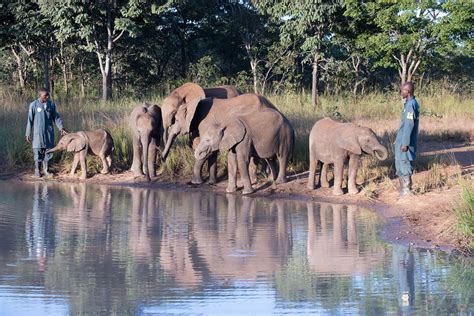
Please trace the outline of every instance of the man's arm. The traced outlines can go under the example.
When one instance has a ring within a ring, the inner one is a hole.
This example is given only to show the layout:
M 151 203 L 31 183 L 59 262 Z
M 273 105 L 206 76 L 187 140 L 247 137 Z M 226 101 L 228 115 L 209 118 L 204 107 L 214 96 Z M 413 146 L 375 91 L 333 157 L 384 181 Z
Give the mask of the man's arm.
M 31 136 L 33 125 L 34 119 L 34 115 L 33 102 L 29 107 L 27 123 L 26 128 L 26 134 L 25 132 L 26 141 L 30 144 L 32 140 Z
M 414 110 L 412 105 L 410 103 L 406 108 L 404 120 L 404 127 L 402 132 L 401 145 L 401 151 L 403 152 L 407 152 L 408 150 L 408 146 L 410 145 L 411 135 L 412 131 L 414 127 L 414 120 L 416 119 Z
M 62 135 L 68 134 L 67 133 L 65 129 L 64 129 L 62 121 L 59 113 L 57 111 L 55 103 L 54 105 L 54 120 L 55 124 L 59 130 L 61 134 Z

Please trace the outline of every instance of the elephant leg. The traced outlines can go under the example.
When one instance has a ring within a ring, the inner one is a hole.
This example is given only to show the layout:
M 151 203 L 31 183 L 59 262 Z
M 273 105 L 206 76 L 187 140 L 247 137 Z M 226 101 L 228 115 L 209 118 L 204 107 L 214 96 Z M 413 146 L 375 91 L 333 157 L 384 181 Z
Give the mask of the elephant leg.
M 327 174 L 329 166 L 329 164 L 327 163 L 321 163 L 322 165 L 320 173 L 320 181 L 321 187 L 325 188 L 329 188 L 330 186 L 328 180 Z
M 342 182 L 344 167 L 344 162 L 345 161 L 341 160 L 339 161 L 335 161 L 334 164 L 334 183 L 333 194 L 336 195 L 342 195 L 343 193 L 341 186 L 342 186 Z
M 318 160 L 314 159 L 315 158 L 310 158 L 310 166 L 308 179 L 307 188 L 313 190 L 311 189 L 315 189 L 315 179 L 317 167 L 319 163 Z
M 275 159 L 268 159 L 266 160 L 270 168 L 272 176 L 272 181 L 276 181 L 278 172 L 278 166 Z
M 203 182 L 201 174 L 202 168 L 205 161 L 205 160 L 200 159 L 202 160 L 196 160 L 193 167 L 193 176 L 191 182 L 191 183 L 196 184 L 202 184 Z
M 141 136 L 140 138 L 142 150 L 142 163 L 143 173 L 147 179 L 148 181 L 150 177 L 148 165 L 148 150 L 150 143 L 150 135 L 146 134 Z
M 80 160 L 79 155 L 80 155 L 79 153 L 75 153 L 74 158 L 71 169 L 70 174 L 70 176 L 74 176 L 75 172 L 77 168 L 78 162 L 79 164 L 79 158 Z
M 287 181 L 286 176 L 286 171 L 288 163 L 288 157 L 287 155 L 283 155 L 283 156 L 278 157 L 279 165 L 279 171 L 277 181 L 277 183 L 284 183 Z
M 156 140 L 155 138 L 151 138 L 151 140 L 148 146 L 148 162 L 147 160 L 148 165 L 148 169 L 150 178 L 152 178 L 156 177 L 156 173 L 155 164 L 157 156 L 157 151 Z
M 351 194 L 357 194 L 358 190 L 356 186 L 356 181 L 357 173 L 359 162 L 360 159 L 358 155 L 352 154 L 350 157 L 349 162 L 349 166 L 348 187 L 348 193 Z
M 112 165 L 112 156 L 110 153 L 106 158 L 106 160 L 108 165 L 109 171 Z
M 85 180 L 87 178 L 87 174 L 86 159 L 87 152 L 86 150 L 82 150 L 79 154 L 80 155 L 81 173 L 81 179 Z
M 236 153 L 231 151 L 228 152 L 228 182 L 226 190 L 226 192 L 231 193 L 237 191 L 237 158 Z
M 254 192 L 253 188 L 252 187 L 248 170 L 249 166 L 249 161 L 250 159 L 247 152 L 237 152 L 237 161 L 238 169 L 241 179 L 243 183 L 244 187 L 242 194 L 249 194 Z
M 257 182 L 257 171 L 258 167 L 257 165 L 256 158 L 255 157 L 251 157 L 250 160 L 249 168 L 249 172 L 252 184 Z
M 100 160 L 101 159 L 103 167 L 101 171 L 101 174 L 107 174 L 109 171 L 109 167 L 105 156 L 104 153 L 101 153 L 99 156 Z
M 142 170 L 141 156 L 140 149 L 140 140 L 138 136 L 139 135 L 134 134 L 133 137 L 133 161 L 131 169 L 134 175 L 135 176 L 139 176 L 143 175 Z
M 213 153 L 207 160 L 208 165 L 209 177 L 208 183 L 211 184 L 215 184 L 217 181 L 217 159 L 218 153 Z

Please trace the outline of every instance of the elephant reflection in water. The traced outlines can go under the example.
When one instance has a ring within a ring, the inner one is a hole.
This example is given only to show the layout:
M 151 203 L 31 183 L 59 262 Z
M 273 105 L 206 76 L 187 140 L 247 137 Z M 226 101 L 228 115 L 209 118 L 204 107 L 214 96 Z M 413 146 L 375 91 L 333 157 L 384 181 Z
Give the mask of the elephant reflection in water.
M 39 182 L 34 182 L 34 190 L 33 203 L 31 213 L 27 215 L 26 224 L 25 235 L 29 257 L 38 260 L 39 271 L 45 271 L 47 256 L 54 251 L 55 245 L 55 221 L 53 212 L 50 208 L 50 204 L 48 192 L 48 184 Z
M 309 264 L 312 270 L 316 273 L 322 274 L 351 275 L 366 275 L 372 267 L 383 259 L 383 248 L 380 246 L 375 246 L 369 249 L 362 249 L 363 246 L 358 243 L 356 216 L 358 210 L 356 206 L 350 206 L 323 204 L 307 203 L 308 224 L 307 253 Z
M 268 206 L 261 204 L 249 197 L 243 197 L 232 195 L 223 196 L 212 194 L 192 193 L 192 224 L 186 225 L 188 221 L 167 223 L 168 230 L 163 237 L 161 252 L 162 266 L 175 277 L 176 281 L 182 285 L 189 287 L 197 286 L 209 278 L 228 281 L 236 279 L 254 279 L 261 274 L 272 274 L 285 262 L 291 247 L 291 236 L 289 222 L 285 219 L 284 204 L 279 201 Z M 277 210 L 276 215 L 274 211 L 275 205 Z
M 151 260 L 154 256 L 153 249 L 158 249 L 159 245 L 152 245 L 155 240 L 152 234 L 154 222 L 154 215 L 157 208 L 157 203 L 156 192 L 148 189 L 131 188 L 130 190 L 132 205 L 130 217 L 130 223 L 128 227 L 128 242 L 129 248 L 135 257 L 142 261 L 147 260 Z
M 204 215 L 201 208 L 197 206 L 193 211 L 195 228 L 194 233 L 197 248 L 211 274 L 216 277 L 222 276 L 228 279 L 253 279 L 262 274 L 271 275 L 285 262 L 290 251 L 291 243 L 289 224 L 285 219 L 284 205 L 282 201 L 276 201 L 269 206 L 249 197 L 240 197 L 228 194 L 227 198 L 227 212 L 225 222 L 221 224 L 217 217 L 209 218 Z M 206 223 L 212 223 L 214 227 L 206 227 Z M 277 210 L 276 215 L 274 211 L 275 205 Z
M 96 234 L 110 234 L 110 224 L 106 220 L 110 218 L 111 212 L 112 198 L 109 186 L 96 186 L 90 187 L 84 183 L 80 183 L 76 185 L 65 186 L 64 189 L 69 189 L 69 195 L 72 200 L 72 207 L 60 208 L 57 211 L 59 230 L 64 233 L 76 232 L 82 236 L 88 236 L 92 231 Z
M 160 248 L 160 264 L 167 273 L 173 277 L 176 283 L 191 288 L 198 287 L 203 280 L 202 269 L 199 269 L 197 264 L 198 256 L 195 252 L 195 247 L 193 229 L 188 217 L 184 212 L 189 210 L 188 205 L 180 206 L 174 205 L 174 202 L 181 201 L 185 203 L 188 201 L 179 197 L 169 194 L 166 202 L 172 202 L 173 206 L 168 208 L 169 205 L 166 205 L 166 209 L 171 209 L 177 213 L 172 215 L 163 214 L 163 230 Z M 192 193 L 193 197 L 197 194 L 201 197 L 201 193 Z

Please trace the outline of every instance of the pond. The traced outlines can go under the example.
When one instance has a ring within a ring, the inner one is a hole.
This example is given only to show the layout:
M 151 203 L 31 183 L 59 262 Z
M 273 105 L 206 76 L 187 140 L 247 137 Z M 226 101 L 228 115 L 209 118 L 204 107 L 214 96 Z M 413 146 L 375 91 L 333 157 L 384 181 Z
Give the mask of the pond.
M 83 184 L 27 183 L 0 181 L 0 315 L 129 314 L 209 315 L 248 314 L 257 315 L 280 314 L 419 314 L 474 313 L 474 271 L 471 263 L 433 251 L 417 250 L 385 243 L 379 239 L 380 220 L 375 212 L 355 206 L 246 197 L 205 192 L 195 192 L 87 185 Z

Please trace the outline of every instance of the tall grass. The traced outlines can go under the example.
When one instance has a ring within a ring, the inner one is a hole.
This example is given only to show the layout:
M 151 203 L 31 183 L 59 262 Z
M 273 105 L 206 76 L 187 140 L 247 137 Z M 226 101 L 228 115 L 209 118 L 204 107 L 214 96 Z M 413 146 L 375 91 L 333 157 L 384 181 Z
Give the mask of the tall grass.
M 290 121 L 296 131 L 296 139 L 294 151 L 289 168 L 290 173 L 299 173 L 307 170 L 309 165 L 308 148 L 308 137 L 313 124 L 320 118 L 327 116 L 344 121 L 361 121 L 374 128 L 387 147 L 391 150 L 395 132 L 386 130 L 386 120 L 398 121 L 402 105 L 397 93 L 373 93 L 358 97 L 321 96 L 318 108 L 314 110 L 310 105 L 311 101 L 310 94 L 292 93 L 267 96 Z M 121 97 L 105 104 L 96 99 L 67 98 L 61 95 L 55 99 L 67 131 L 87 130 L 105 127 L 111 134 L 115 144 L 115 168 L 119 171 L 128 169 L 131 165 L 132 155 L 131 133 L 128 127 L 128 116 L 132 108 L 137 104 L 144 102 L 161 104 L 162 95 L 146 95 L 131 97 Z M 34 94 L 19 94 L 8 88 L 0 86 L 0 135 L 2 142 L 0 149 L 0 164 L 3 170 L 8 169 L 13 170 L 31 165 L 32 157 L 31 149 L 24 139 L 28 105 L 34 98 Z M 452 136 L 449 122 L 474 117 L 474 103 L 472 97 L 453 94 L 433 93 L 418 96 L 424 115 L 448 122 L 442 134 L 436 128 L 431 135 L 435 139 L 448 139 Z M 187 176 L 191 174 L 194 160 L 192 151 L 187 145 L 186 137 L 182 137 L 176 142 L 165 163 L 158 161 L 158 169 L 162 174 Z M 385 178 L 393 177 L 393 160 L 379 162 L 375 159 L 369 158 L 363 161 L 359 174 L 359 180 L 365 182 L 382 182 Z M 70 154 L 55 155 L 54 161 L 67 169 L 71 160 Z M 225 173 L 225 155 L 220 155 L 219 174 Z M 453 137 L 469 139 L 464 129 Z M 372 126 L 381 125 L 380 131 Z M 98 168 L 97 162 L 90 162 Z
M 465 236 L 468 241 L 469 245 L 468 246 L 472 249 L 474 249 L 474 191 L 472 186 L 472 182 L 467 179 L 460 178 L 459 183 L 460 183 L 461 191 L 453 209 L 455 215 L 457 220 L 457 228 L 458 232 Z

